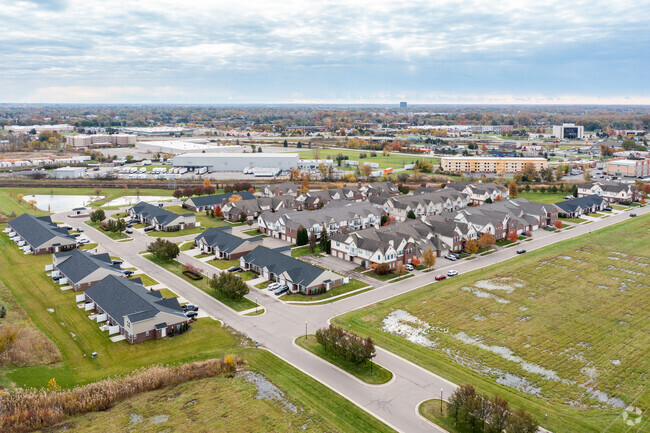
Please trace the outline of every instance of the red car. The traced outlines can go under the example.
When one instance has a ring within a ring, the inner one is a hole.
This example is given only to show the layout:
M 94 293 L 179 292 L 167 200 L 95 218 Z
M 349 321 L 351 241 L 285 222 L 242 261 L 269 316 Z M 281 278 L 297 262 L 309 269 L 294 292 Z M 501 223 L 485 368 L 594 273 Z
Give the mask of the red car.
M 446 279 L 446 276 L 444 275 L 436 275 L 435 278 L 436 281 L 442 280 Z

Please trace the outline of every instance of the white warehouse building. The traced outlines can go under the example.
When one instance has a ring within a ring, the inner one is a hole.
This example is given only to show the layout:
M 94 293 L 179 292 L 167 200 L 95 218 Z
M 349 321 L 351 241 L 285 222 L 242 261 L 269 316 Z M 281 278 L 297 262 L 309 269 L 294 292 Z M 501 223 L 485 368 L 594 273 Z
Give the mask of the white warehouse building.
M 173 157 L 173 166 L 192 168 L 207 167 L 209 171 L 220 171 L 241 172 L 252 167 L 257 168 L 274 168 L 280 170 L 288 170 L 298 167 L 299 159 L 299 153 L 222 153 L 218 154 L 206 153 L 187 153 Z
M 222 146 L 214 144 L 206 144 L 189 141 L 138 141 L 135 147 L 141 150 L 171 154 L 176 155 L 192 152 L 196 153 L 201 152 L 212 152 L 216 153 L 225 152 L 243 152 L 246 147 L 239 145 L 232 145 Z
M 51 171 L 50 176 L 51 178 L 62 179 L 71 179 L 80 178 L 87 169 L 83 167 L 72 167 L 68 166 L 66 167 L 58 168 Z

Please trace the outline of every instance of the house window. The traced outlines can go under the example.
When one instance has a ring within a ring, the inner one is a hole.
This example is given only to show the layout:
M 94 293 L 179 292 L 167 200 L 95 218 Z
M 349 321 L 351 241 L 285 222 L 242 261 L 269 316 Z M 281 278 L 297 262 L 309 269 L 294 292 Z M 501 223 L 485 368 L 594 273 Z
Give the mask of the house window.
M 149 334 L 149 331 L 146 331 L 146 335 L 148 338 Z

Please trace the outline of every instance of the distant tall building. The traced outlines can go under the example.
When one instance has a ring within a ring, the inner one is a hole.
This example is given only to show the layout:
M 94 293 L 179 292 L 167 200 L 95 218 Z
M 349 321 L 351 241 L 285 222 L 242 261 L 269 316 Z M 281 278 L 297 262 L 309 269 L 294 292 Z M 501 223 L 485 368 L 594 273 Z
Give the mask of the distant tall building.
M 407 108 L 407 102 L 400 102 L 400 108 Z
M 576 125 L 572 123 L 568 123 L 561 125 L 553 125 L 553 137 L 560 139 L 584 139 L 584 126 Z

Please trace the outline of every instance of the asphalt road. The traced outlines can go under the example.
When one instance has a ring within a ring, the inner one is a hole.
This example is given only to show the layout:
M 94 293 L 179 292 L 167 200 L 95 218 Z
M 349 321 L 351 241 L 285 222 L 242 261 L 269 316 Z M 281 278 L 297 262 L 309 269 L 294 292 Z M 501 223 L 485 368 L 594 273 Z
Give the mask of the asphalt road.
M 279 302 L 270 292 L 252 288 L 248 297 L 257 300 L 267 311 L 260 316 L 244 316 L 230 309 L 184 280 L 159 267 L 138 254 L 153 239 L 137 231 L 133 234 L 134 240 L 129 242 L 115 242 L 99 231 L 86 226 L 86 234 L 91 240 L 100 243 L 100 251 L 104 250 L 127 261 L 200 308 L 212 317 L 245 334 L 278 356 L 350 400 L 374 416 L 401 432 L 444 432 L 444 430 L 426 421 L 417 414 L 417 405 L 424 400 L 440 397 L 441 388 L 445 399 L 455 389 L 456 385 L 388 351 L 378 348 L 376 362 L 393 372 L 394 377 L 389 383 L 382 385 L 368 385 L 293 344 L 296 338 L 326 325 L 331 318 L 359 308 L 412 290 L 434 282 L 434 275 L 452 269 L 462 273 L 484 268 L 503 260 L 517 260 L 516 247 L 503 249 L 492 254 L 467 261 L 449 262 L 440 258 L 436 271 L 413 277 L 325 305 L 297 306 Z M 629 218 L 629 211 L 583 225 L 578 225 L 571 230 L 554 233 L 541 230 L 534 233 L 533 240 L 521 245 L 529 251 L 544 247 L 553 243 L 586 234 Z M 52 218 L 57 221 L 64 221 L 74 226 L 79 225 L 79 219 L 68 218 L 61 213 Z M 182 253 L 179 260 L 207 267 L 204 263 Z M 650 212 L 650 206 L 633 210 L 639 215 Z M 173 240 L 190 239 L 195 236 L 183 236 Z

